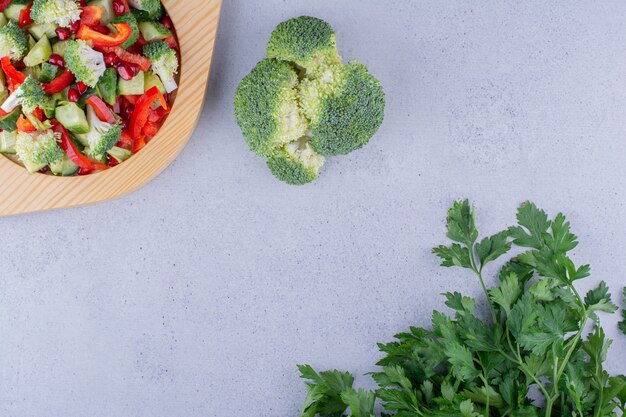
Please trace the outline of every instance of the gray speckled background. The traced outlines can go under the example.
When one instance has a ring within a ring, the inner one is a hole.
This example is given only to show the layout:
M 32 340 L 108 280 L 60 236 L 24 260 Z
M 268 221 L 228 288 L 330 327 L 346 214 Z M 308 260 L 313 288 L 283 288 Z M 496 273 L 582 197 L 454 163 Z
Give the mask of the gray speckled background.
M 340 367 L 362 375 L 378 357 L 375 344 L 411 324 L 427 324 L 431 309 L 443 306 L 439 293 L 453 288 L 478 296 L 479 288 L 466 272 L 440 269 L 429 248 L 444 241 L 444 216 L 453 199 L 466 196 L 475 201 L 479 225 L 486 234 L 512 223 L 517 205 L 528 198 L 552 212 L 566 210 L 581 240 L 576 261 L 593 263 L 593 283 L 602 278 L 611 284 L 615 295 L 626 282 L 626 10 L 622 1 L 389 1 L 233 0 L 225 2 L 210 91 L 198 130 L 176 162 L 146 187 L 123 199 L 92 207 L 1 219 L 2 271 L 0 285 L 0 416 L 296 416 L 304 395 L 294 364 L 307 361 L 320 368 Z M 264 54 L 264 45 L 272 29 L 281 19 L 309 13 L 334 23 L 343 57 L 362 59 L 381 80 L 388 94 L 386 123 L 369 146 L 346 157 L 330 160 L 317 184 L 295 189 L 273 180 L 261 160 L 248 151 L 233 120 L 231 101 L 237 83 Z M 626 373 L 626 338 L 619 339 L 610 353 L 612 371 Z M 614 338 L 616 318 L 604 322 Z

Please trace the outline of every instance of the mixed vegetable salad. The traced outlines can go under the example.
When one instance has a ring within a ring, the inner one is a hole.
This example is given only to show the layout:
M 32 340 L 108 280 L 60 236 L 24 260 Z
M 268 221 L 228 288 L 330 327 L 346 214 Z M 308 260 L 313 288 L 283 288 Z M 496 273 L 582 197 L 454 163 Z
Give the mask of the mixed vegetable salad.
M 31 173 L 38 172 L 64 176 L 83 175 L 107 169 L 120 163 L 139 151 L 157 132 L 169 112 L 176 91 L 180 54 L 172 22 L 159 0 L 0 0 L 0 152 L 21 163 Z

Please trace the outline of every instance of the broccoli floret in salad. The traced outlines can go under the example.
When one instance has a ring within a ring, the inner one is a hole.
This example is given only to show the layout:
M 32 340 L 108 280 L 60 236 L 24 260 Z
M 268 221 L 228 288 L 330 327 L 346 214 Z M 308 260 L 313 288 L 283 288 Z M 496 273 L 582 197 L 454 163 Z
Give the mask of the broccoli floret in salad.
M 317 179 L 319 172 L 325 161 L 324 157 L 316 153 L 311 146 L 306 136 L 296 141 L 287 144 L 278 150 L 268 158 L 267 164 L 274 176 L 280 180 L 292 185 L 303 185 L 311 182 Z
M 81 10 L 78 3 L 74 0 L 34 0 L 31 11 L 31 16 L 34 21 L 39 24 L 43 24 L 54 23 L 62 27 L 68 27 L 74 22 L 80 20 L 81 14 Z
M 155 41 L 144 46 L 143 50 L 144 54 L 152 63 L 152 69 L 160 78 L 167 92 L 170 93 L 178 88 L 175 77 L 178 71 L 179 65 L 178 59 L 175 50 L 169 47 L 167 43 L 163 41 Z
M 20 60 L 27 54 L 29 45 L 28 40 L 23 29 L 20 28 L 16 22 L 10 21 L 0 30 L 0 56 L 4 57 L 7 56 L 14 60 Z
M 134 8 L 143 11 L 147 14 L 147 17 L 152 19 L 160 17 L 163 13 L 163 8 L 160 0 L 129 0 L 129 4 Z
M 12 112 L 16 108 L 21 105 L 24 114 L 30 114 L 38 107 L 40 107 L 46 104 L 48 99 L 41 85 L 33 76 L 29 75 L 26 79 L 5 101 L 0 108 L 4 111 L 8 113 Z
M 291 19 L 279 24 L 273 32 L 267 46 L 267 58 L 274 58 L 295 63 L 299 67 L 306 69 L 306 76 L 314 76 L 324 67 L 331 65 L 341 65 L 341 58 L 338 52 L 334 29 L 326 22 L 317 18 L 306 16 Z
M 18 132 L 15 148 L 18 157 L 30 173 L 36 172 L 49 164 L 59 160 L 63 157 L 64 153 L 57 142 L 60 135 L 49 130 L 44 132 L 37 132 L 32 135 L 24 132 Z
M 91 130 L 86 134 L 80 135 L 76 135 L 79 140 L 88 150 L 88 155 L 95 159 L 101 160 L 106 157 L 106 153 L 118 143 L 121 137 L 122 127 L 120 123 L 111 124 L 100 120 L 91 106 L 87 106 L 87 119 Z
M 300 88 L 300 101 L 305 113 L 310 121 L 310 128 L 312 135 L 311 144 L 318 153 L 325 156 L 344 155 L 362 147 L 369 142 L 382 123 L 384 115 L 385 101 L 384 92 L 378 80 L 370 74 L 365 66 L 356 61 L 342 67 L 340 71 L 334 71 L 329 81 L 322 78 L 314 80 L 304 80 Z
M 91 87 L 95 87 L 98 81 L 105 71 L 106 67 L 103 54 L 91 48 L 87 42 L 80 40 L 68 41 L 64 57 L 67 68 L 74 74 L 77 80 L 82 82 Z
M 277 149 L 304 136 L 307 130 L 307 122 L 298 105 L 297 89 L 298 81 L 298 75 L 289 63 L 273 59 L 265 59 L 259 63 L 241 82 L 236 92 L 234 101 L 235 117 L 247 143 L 252 151 L 261 156 L 269 156 Z

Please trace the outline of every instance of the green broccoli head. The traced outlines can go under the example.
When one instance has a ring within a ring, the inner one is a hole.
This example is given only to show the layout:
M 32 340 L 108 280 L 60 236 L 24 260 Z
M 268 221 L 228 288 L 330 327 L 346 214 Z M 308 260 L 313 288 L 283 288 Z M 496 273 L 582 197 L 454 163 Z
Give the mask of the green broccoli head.
M 43 88 L 39 82 L 30 74 L 26 79 L 5 101 L 0 108 L 7 113 L 11 112 L 21 105 L 24 113 L 29 114 L 33 112 L 37 107 L 42 107 L 46 105 L 49 99 L 44 92 Z
M 155 41 L 144 46 L 143 50 L 144 54 L 152 63 L 152 69 L 159 77 L 163 83 L 167 92 L 170 93 L 178 88 L 175 77 L 178 71 L 179 65 L 178 59 L 175 50 L 169 47 L 167 43 L 163 41 Z
M 14 60 L 21 60 L 26 54 L 28 52 L 29 46 L 28 40 L 23 29 L 20 28 L 16 22 L 10 21 L 0 30 L 0 56 L 7 56 Z
M 296 141 L 288 143 L 276 151 L 268 158 L 267 165 L 275 177 L 291 185 L 303 185 L 311 182 L 317 179 L 320 169 L 324 165 L 325 159 L 314 151 L 309 142 L 307 137 L 303 137 Z
M 139 10 L 145 12 L 147 18 L 152 19 L 160 18 L 164 13 L 162 5 L 160 0 L 129 0 L 129 4 L 134 8 Z
M 234 106 L 236 119 L 251 150 L 260 156 L 270 156 L 274 150 L 305 135 L 307 128 L 307 122 L 298 104 L 298 95 L 297 91 L 298 75 L 289 63 L 273 59 L 265 59 L 259 63 L 241 82 L 235 94 Z
M 311 144 L 318 153 L 325 156 L 343 155 L 365 146 L 376 132 L 382 123 L 384 117 L 385 101 L 384 92 L 378 80 L 370 74 L 365 66 L 357 62 L 352 62 L 333 75 L 333 81 L 325 83 L 320 80 L 303 81 L 300 91 L 302 106 L 310 121 L 310 128 L 312 135 Z
M 34 21 L 39 24 L 43 24 L 54 23 L 62 27 L 68 27 L 74 22 L 80 20 L 81 10 L 78 3 L 74 0 L 34 0 L 31 11 L 31 16 Z
M 122 127 L 119 123 L 111 124 L 101 121 L 91 106 L 87 106 L 87 117 L 90 127 L 90 131 L 86 134 L 77 136 L 81 143 L 90 149 L 88 153 L 90 157 L 101 160 L 106 156 L 106 153 L 118 143 L 121 137 Z
M 127 23 L 130 27 L 132 31 L 130 38 L 120 46 L 125 49 L 135 44 L 139 38 L 140 33 L 137 20 L 133 14 L 129 12 L 115 18 L 110 23 Z
M 31 174 L 62 158 L 64 154 L 57 142 L 60 135 L 49 130 L 42 133 L 36 133 L 32 135 L 22 132 L 17 132 L 17 138 L 15 147 L 16 153 L 20 160 Z
M 66 51 L 64 56 L 67 68 L 74 74 L 77 80 L 82 82 L 91 87 L 95 87 L 99 79 L 105 72 L 106 68 L 103 54 L 91 48 L 87 42 L 80 40 L 68 41 Z
M 291 19 L 279 24 L 272 34 L 267 47 L 267 58 L 274 58 L 295 63 L 299 67 L 306 69 L 307 76 L 315 76 L 320 70 L 327 66 L 341 64 L 341 58 L 337 50 L 335 34 L 333 28 L 325 21 L 310 16 L 304 16 L 297 18 Z

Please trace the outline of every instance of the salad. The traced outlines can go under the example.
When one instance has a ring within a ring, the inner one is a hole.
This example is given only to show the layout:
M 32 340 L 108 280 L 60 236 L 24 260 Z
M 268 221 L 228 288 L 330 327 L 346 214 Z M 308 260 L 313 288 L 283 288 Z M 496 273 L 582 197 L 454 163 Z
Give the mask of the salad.
M 154 137 L 168 115 L 178 87 L 179 48 L 172 22 L 159 0 L 0 0 L 0 152 L 20 163 L 31 173 L 43 173 L 62 176 L 85 175 L 108 169 L 124 161 L 140 150 Z

